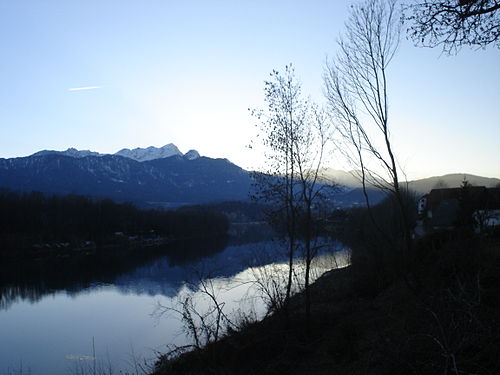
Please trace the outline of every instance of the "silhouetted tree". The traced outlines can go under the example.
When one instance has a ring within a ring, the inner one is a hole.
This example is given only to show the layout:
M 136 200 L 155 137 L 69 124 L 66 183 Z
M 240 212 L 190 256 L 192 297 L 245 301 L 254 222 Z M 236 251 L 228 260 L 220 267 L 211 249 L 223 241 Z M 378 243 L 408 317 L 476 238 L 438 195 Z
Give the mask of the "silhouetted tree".
M 371 213 L 366 184 L 371 184 L 394 196 L 400 208 L 400 213 L 404 228 L 402 239 L 408 249 L 411 243 L 409 223 L 406 213 L 404 194 L 400 179 L 400 172 L 390 135 L 390 123 L 388 99 L 389 87 L 387 78 L 388 68 L 398 48 L 401 28 L 395 0 L 367 0 L 360 4 L 353 6 L 345 31 L 338 40 L 339 51 L 336 57 L 327 62 L 324 75 L 325 91 L 331 114 L 336 121 L 341 138 L 344 142 L 342 149 L 345 155 L 359 173 L 367 206 L 375 226 L 378 226 Z M 380 231 L 386 241 L 395 245 L 394 240 L 381 230 Z
M 465 175 L 461 184 L 458 198 L 459 204 L 459 209 L 457 215 L 456 225 L 460 234 L 466 236 L 471 234 L 473 230 L 474 223 L 473 216 L 475 201 L 478 201 L 478 197 L 473 196 L 473 192 L 471 190 L 472 186 L 466 178 Z
M 253 174 L 256 181 L 256 191 L 255 198 L 271 204 L 273 208 L 266 213 L 276 228 L 279 222 L 280 230 L 286 235 L 288 242 L 288 254 L 289 272 L 285 301 L 287 302 L 290 296 L 292 283 L 294 254 L 295 255 L 297 235 L 296 220 L 297 213 L 296 186 L 297 167 L 296 163 L 294 142 L 297 138 L 297 132 L 304 117 L 302 113 L 304 104 L 299 97 L 301 89 L 294 76 L 294 69 L 290 66 L 286 66 L 284 76 L 274 69 L 270 76 L 270 80 L 265 82 L 265 101 L 267 105 L 266 110 L 253 110 L 252 114 L 260 121 L 261 130 L 264 135 L 262 139 L 263 144 L 266 149 L 266 159 L 268 167 L 264 174 L 259 173 Z
M 263 146 L 266 150 L 267 169 L 264 174 L 256 173 L 256 198 L 270 204 L 272 208 L 268 212 L 269 219 L 287 239 L 288 247 L 288 281 L 286 289 L 285 308 L 290 296 L 292 286 L 294 259 L 299 239 L 304 241 L 304 255 L 306 266 L 305 281 L 307 313 L 309 315 L 310 308 L 309 293 L 309 278 L 311 261 L 314 255 L 312 240 L 314 236 L 313 223 L 313 211 L 321 196 L 322 187 L 318 183 L 318 175 L 323 162 L 327 136 L 327 124 L 324 114 L 309 101 L 302 98 L 300 84 L 295 77 L 292 65 L 286 66 L 284 75 L 275 70 L 271 74 L 271 79 L 265 82 L 265 101 L 268 107 L 264 110 L 255 110 L 251 113 L 260 120 Z
M 419 1 L 414 4 L 404 6 L 405 14 L 404 19 L 412 24 L 408 29 L 408 33 L 416 45 L 427 47 L 442 46 L 444 52 L 450 54 L 456 53 L 463 46 L 468 46 L 480 48 L 492 44 L 498 48 L 500 47 L 500 1 L 496 0 L 443 0 L 439 1 Z
M 318 235 L 315 223 L 315 213 L 324 202 L 326 197 L 323 193 L 325 186 L 318 183 L 319 174 L 322 167 L 326 146 L 328 134 L 328 123 L 323 112 L 313 106 L 312 113 L 306 119 L 304 123 L 305 127 L 301 131 L 300 137 L 295 144 L 296 150 L 296 159 L 298 170 L 299 192 L 300 190 L 299 203 L 298 207 L 302 218 L 302 227 L 300 233 L 304 243 L 305 278 L 304 283 L 306 301 L 306 319 L 308 331 L 310 323 L 310 309 L 311 305 L 309 288 L 310 280 L 311 263 L 317 252 L 317 248 L 312 242 Z M 327 187 L 332 190 L 333 185 Z

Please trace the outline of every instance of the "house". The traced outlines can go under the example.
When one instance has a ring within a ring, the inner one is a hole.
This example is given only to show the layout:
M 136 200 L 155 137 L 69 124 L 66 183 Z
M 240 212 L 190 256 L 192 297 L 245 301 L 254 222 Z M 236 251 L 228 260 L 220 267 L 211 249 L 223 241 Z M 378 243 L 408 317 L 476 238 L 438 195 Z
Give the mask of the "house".
M 414 233 L 416 238 L 422 237 L 437 232 L 451 231 L 468 228 L 472 230 L 477 234 L 500 230 L 500 188 L 487 188 L 483 186 L 467 186 L 456 188 L 452 188 L 434 189 L 420 198 L 417 205 L 417 223 Z

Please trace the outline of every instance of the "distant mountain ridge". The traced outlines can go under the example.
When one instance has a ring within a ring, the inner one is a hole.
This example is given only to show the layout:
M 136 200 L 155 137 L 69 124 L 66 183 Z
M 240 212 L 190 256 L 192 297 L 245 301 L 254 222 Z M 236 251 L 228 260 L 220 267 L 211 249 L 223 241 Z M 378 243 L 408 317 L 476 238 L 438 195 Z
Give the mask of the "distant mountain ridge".
M 141 204 L 152 204 L 158 206 L 170 206 L 227 201 L 247 201 L 254 182 L 251 172 L 245 170 L 225 159 L 215 159 L 201 156 L 195 149 L 182 154 L 174 144 L 168 144 L 160 148 L 152 147 L 121 150 L 115 154 L 101 154 L 93 151 L 70 148 L 65 151 L 44 150 L 27 157 L 0 159 L 0 187 L 18 191 L 38 191 L 57 194 L 78 194 L 103 198 L 110 198 L 117 201 L 130 201 Z M 365 204 L 364 195 L 356 172 L 347 172 L 325 168 L 322 172 L 322 184 L 337 183 L 340 187 L 333 197 L 333 202 L 342 207 Z M 452 174 L 411 181 L 407 185 L 418 194 L 424 194 L 437 187 L 458 187 L 465 177 L 472 185 L 491 187 L 500 185 L 500 179 L 483 177 L 466 174 Z M 371 203 L 374 204 L 384 198 L 384 193 L 374 188 L 368 188 Z
M 494 187 L 500 183 L 500 178 L 494 178 L 484 177 L 466 173 L 453 173 L 440 176 L 436 176 L 420 179 L 408 181 L 408 186 L 414 191 L 418 193 L 425 193 L 435 188 L 443 188 L 447 187 L 451 188 L 460 186 L 465 178 L 472 186 L 477 186 Z M 362 188 L 361 177 L 361 173 L 358 171 L 349 171 L 337 170 L 329 168 L 321 170 L 320 175 L 323 181 L 332 181 L 345 187 L 352 188 Z M 401 180 L 401 184 L 406 185 L 405 181 Z
M 424 195 L 436 188 L 449 188 L 460 187 L 465 178 L 472 186 L 484 186 L 489 188 L 493 187 L 500 186 L 500 179 L 496 178 L 490 178 L 464 173 L 454 173 L 441 176 L 435 176 L 416 180 L 408 181 L 408 188 L 418 195 Z M 363 193 L 361 180 L 359 171 L 345 171 L 326 168 L 321 171 L 320 175 L 322 182 L 339 184 L 342 191 L 338 196 L 337 202 L 341 205 L 359 205 L 364 204 L 365 199 Z M 374 204 L 384 198 L 385 194 L 377 188 L 367 184 L 367 191 L 371 203 Z M 401 180 L 401 186 L 406 186 L 406 182 Z
M 67 152 L 40 152 L 27 157 L 0 159 L 0 187 L 18 191 L 38 191 L 59 194 L 79 194 L 104 198 L 109 198 L 119 201 L 130 201 L 138 203 L 153 202 L 157 205 L 188 204 L 229 200 L 247 200 L 252 181 L 250 173 L 224 159 L 214 159 L 201 156 L 193 149 L 184 155 L 175 153 L 173 156 L 161 157 L 166 155 L 165 149 L 159 153 L 151 152 L 146 148 L 144 153 L 136 152 L 136 156 L 148 159 L 154 156 L 159 156 L 151 160 L 139 161 L 118 154 L 108 155 L 78 152 L 72 148 Z
M 189 150 L 185 155 L 172 143 L 171 143 L 159 148 L 152 146 L 145 148 L 138 148 L 132 149 L 125 148 L 120 150 L 114 154 L 103 154 L 88 150 L 78 150 L 75 148 L 69 148 L 64 151 L 48 150 L 44 150 L 37 152 L 30 156 L 38 156 L 52 154 L 56 154 L 79 158 L 91 156 L 118 155 L 132 159 L 140 162 L 170 157 L 173 156 L 184 156 L 192 160 L 201 156 L 196 150 Z
M 31 155 L 32 156 L 40 156 L 44 155 L 57 154 L 78 158 L 90 156 L 102 156 L 105 154 L 102 154 L 88 150 L 78 150 L 75 148 L 68 148 L 68 149 L 64 151 L 46 150 L 39 151 Z
M 460 187 L 465 178 L 471 186 L 484 186 L 488 188 L 500 186 L 500 178 L 491 178 L 485 177 L 464 173 L 454 173 L 452 174 L 448 174 L 441 176 L 437 176 L 411 181 L 409 183 L 410 189 L 418 193 L 423 194 L 427 193 L 431 190 L 437 188 L 449 188 Z

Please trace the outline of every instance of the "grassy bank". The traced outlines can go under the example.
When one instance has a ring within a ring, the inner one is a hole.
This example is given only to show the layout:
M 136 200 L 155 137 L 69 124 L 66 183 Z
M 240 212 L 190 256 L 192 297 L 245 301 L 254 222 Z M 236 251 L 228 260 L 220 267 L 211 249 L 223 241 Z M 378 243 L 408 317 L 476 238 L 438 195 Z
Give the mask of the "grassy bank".
M 311 292 L 313 303 L 311 327 L 307 334 L 304 307 L 304 296 L 299 294 L 292 298 L 288 320 L 281 310 L 260 322 L 245 324 L 237 331 L 232 331 L 224 338 L 203 348 L 170 359 L 165 357 L 158 362 L 155 374 L 454 374 L 497 374 L 500 370 L 497 358 L 500 348 L 500 240 L 469 239 L 451 241 L 435 249 L 426 245 L 419 249 L 411 274 L 392 278 L 389 283 L 372 286 L 370 277 L 366 277 L 366 267 L 359 268 L 355 265 L 325 274 L 312 285 Z

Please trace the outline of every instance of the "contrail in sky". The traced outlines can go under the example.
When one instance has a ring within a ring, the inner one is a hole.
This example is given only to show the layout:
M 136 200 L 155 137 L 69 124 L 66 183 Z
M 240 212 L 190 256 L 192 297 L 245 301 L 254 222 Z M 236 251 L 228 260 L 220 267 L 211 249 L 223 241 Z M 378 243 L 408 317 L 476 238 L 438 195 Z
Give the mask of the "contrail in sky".
M 79 87 L 73 88 L 69 88 L 68 91 L 74 91 L 87 90 L 98 89 L 102 87 L 103 86 L 88 86 L 84 87 Z

